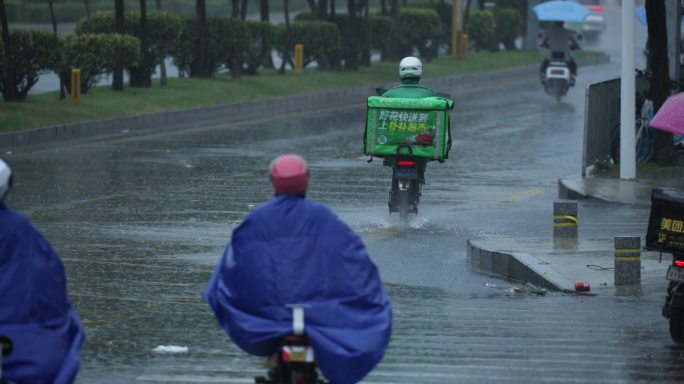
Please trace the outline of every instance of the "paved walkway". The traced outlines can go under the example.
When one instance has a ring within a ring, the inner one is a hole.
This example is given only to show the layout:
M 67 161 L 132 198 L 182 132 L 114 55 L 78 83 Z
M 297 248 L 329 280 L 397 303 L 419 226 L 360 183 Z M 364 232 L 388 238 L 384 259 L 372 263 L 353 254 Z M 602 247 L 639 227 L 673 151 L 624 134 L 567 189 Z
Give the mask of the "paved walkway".
M 616 246 L 614 238 L 594 239 L 574 241 L 533 238 L 485 237 L 470 239 L 467 246 L 468 261 L 473 268 L 481 272 L 522 282 L 529 282 L 536 286 L 558 291 L 576 292 L 576 283 L 589 283 L 589 294 L 611 295 L 628 294 L 649 294 L 662 295 L 666 284 L 665 273 L 671 255 L 663 254 L 660 262 L 660 253 L 641 251 L 640 260 L 640 283 L 633 285 L 615 285 Z M 645 207 L 651 205 L 651 192 L 653 188 L 671 188 L 684 189 L 684 180 L 646 178 L 630 181 L 613 178 L 602 178 L 589 177 L 574 179 L 559 179 L 559 197 L 568 199 L 595 198 L 616 203 L 629 204 Z M 641 246 L 645 245 L 642 237 Z

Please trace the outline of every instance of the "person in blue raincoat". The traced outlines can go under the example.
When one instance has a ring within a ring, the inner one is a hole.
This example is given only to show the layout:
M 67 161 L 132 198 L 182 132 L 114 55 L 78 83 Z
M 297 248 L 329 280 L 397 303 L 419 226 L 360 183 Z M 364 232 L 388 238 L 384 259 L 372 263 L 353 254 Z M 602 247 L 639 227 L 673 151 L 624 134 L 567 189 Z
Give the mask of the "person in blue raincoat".
M 361 239 L 325 205 L 305 198 L 309 175 L 307 163 L 297 155 L 288 154 L 277 157 L 271 164 L 270 171 L 275 197 L 252 210 L 236 229 L 204 293 L 204 298 L 213 310 L 217 319 L 236 345 L 248 353 L 260 356 L 271 356 L 277 349 L 281 338 L 293 333 L 292 309 L 288 305 L 296 304 L 304 307 L 305 332 L 314 350 L 318 366 L 325 377 L 335 384 L 356 383 L 369 373 L 383 357 L 391 334 L 392 313 L 390 302 L 375 265 L 371 260 Z
M 84 340 L 83 328 L 68 296 L 65 272 L 61 261 L 48 242 L 30 222 L 26 217 L 10 209 L 5 205 L 4 200 L 12 185 L 12 170 L 4 160 L 0 159 L 0 336 L 8 337 L 12 344 L 12 350 L 10 356 L 2 356 L 2 382 L 6 384 L 41 383 L 70 383 L 74 381 L 80 366 L 80 349 Z

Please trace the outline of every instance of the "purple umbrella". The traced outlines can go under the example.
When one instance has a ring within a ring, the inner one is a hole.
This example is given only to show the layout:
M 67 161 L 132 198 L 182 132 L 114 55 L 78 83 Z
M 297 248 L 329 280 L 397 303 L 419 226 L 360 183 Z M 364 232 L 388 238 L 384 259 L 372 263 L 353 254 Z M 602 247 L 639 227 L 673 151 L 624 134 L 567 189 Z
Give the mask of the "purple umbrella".
M 669 97 L 661 107 L 650 122 L 649 126 L 678 135 L 684 135 L 684 93 L 679 93 Z

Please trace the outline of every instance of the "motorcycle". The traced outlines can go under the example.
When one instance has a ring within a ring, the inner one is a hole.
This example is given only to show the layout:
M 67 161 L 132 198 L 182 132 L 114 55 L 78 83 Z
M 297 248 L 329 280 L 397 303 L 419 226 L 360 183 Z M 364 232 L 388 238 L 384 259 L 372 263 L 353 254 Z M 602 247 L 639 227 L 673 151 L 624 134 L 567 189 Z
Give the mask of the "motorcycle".
M 5 336 L 0 335 L 0 383 L 4 383 L 4 380 L 2 378 L 2 363 L 3 357 L 11 355 L 12 349 L 13 349 L 13 345 L 11 339 Z
M 421 193 L 421 183 L 419 179 L 417 162 L 413 155 L 411 146 L 407 144 L 402 144 L 397 149 L 397 155 L 392 174 L 392 183 L 388 203 L 390 214 L 394 212 L 399 212 L 401 221 L 405 223 L 408 219 L 408 213 L 418 213 L 417 207 Z M 406 148 L 406 152 L 401 150 Z
M 313 350 L 304 331 L 304 321 L 303 308 L 300 306 L 293 306 L 293 334 L 283 337 L 281 341 L 275 356 L 276 361 L 276 365 L 268 371 L 268 376 L 258 376 L 254 378 L 256 384 L 330 384 L 321 378 L 316 364 Z
M 678 343 L 684 343 L 684 223 L 684 191 L 677 190 L 672 188 L 657 188 L 652 190 L 650 216 L 647 230 L 645 250 L 659 251 L 662 258 L 663 253 L 672 253 L 672 262 L 668 267 L 665 277 L 669 282 L 665 302 L 661 313 L 669 321 L 669 332 L 672 340 Z
M 563 96 L 565 96 L 570 87 L 574 86 L 575 80 L 569 64 L 572 59 L 566 56 L 566 53 L 562 51 L 552 51 L 549 59 L 545 59 L 545 63 L 548 60 L 548 64 L 545 69 L 540 69 L 540 77 L 546 93 L 552 96 L 559 102 Z M 537 34 L 541 47 L 550 48 L 544 31 Z M 574 41 L 570 43 L 570 50 L 580 49 L 580 46 Z M 582 34 L 576 34 L 576 40 L 579 41 L 583 39 Z
M 673 254 L 673 259 L 672 263 L 668 268 L 666 275 L 666 279 L 670 282 L 667 289 L 667 294 L 664 306 L 662 312 L 663 316 L 669 321 L 669 330 L 672 340 L 678 343 L 684 343 L 684 254 Z
M 553 52 L 552 55 L 553 61 L 550 61 L 545 74 L 545 80 L 544 84 L 546 93 L 554 97 L 559 102 L 563 96 L 565 96 L 570 87 L 574 85 L 574 81 L 570 70 L 562 52 Z

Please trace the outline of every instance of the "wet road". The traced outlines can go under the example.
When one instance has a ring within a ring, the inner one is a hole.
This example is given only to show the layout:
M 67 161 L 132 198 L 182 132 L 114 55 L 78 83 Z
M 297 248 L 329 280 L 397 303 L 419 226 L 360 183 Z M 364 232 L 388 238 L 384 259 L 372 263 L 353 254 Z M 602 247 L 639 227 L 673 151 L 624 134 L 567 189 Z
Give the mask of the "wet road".
M 70 147 L 12 157 L 18 180 L 9 205 L 25 212 L 47 236 L 66 263 L 70 293 L 88 331 L 78 383 L 171 382 L 248 382 L 263 371 L 259 359 L 246 356 L 227 340 L 200 295 L 229 237 L 251 206 L 272 196 L 265 168 L 277 152 L 294 151 L 308 158 L 312 171 L 310 197 L 326 202 L 363 237 L 390 293 L 395 316 L 393 337 L 385 359 L 365 380 L 370 383 L 529 382 L 678 382 L 681 351 L 670 343 L 665 321 L 659 315 L 661 296 L 581 297 L 552 294 L 545 297 L 513 295 L 484 283 L 506 288 L 513 284 L 474 273 L 465 266 L 465 243 L 469 237 L 491 234 L 551 237 L 551 211 L 559 177 L 579 174 L 584 84 L 610 76 L 615 64 L 582 70 L 580 83 L 560 105 L 542 92 L 533 73 L 510 80 L 450 91 L 457 104 L 453 113 L 455 142 L 449 162 L 429 165 L 419 214 L 404 228 L 385 208 L 390 174 L 377 160 L 369 164 L 360 152 L 364 108 L 351 108 L 126 140 Z M 595 202 L 580 202 L 581 237 L 604 234 L 644 235 L 647 211 Z M 159 354 L 151 351 L 159 345 L 187 346 L 188 354 Z
M 383 361 L 364 381 L 370 383 L 590 383 L 680 382 L 684 380 L 683 351 L 670 342 L 665 321 L 660 315 L 661 296 L 655 292 L 613 297 L 585 297 L 551 294 L 543 297 L 511 294 L 505 289 L 515 284 L 471 272 L 465 265 L 465 242 L 471 237 L 492 234 L 551 237 L 552 202 L 556 199 L 558 178 L 579 175 L 585 85 L 616 76 L 619 64 L 580 69 L 578 84 L 560 104 L 542 92 L 535 73 L 493 83 L 483 83 L 464 89 L 445 89 L 457 102 L 452 116 L 455 143 L 447 163 L 428 165 L 419 215 L 404 227 L 386 209 L 389 173 L 378 160 L 368 164 L 360 153 L 365 107 L 283 117 L 121 141 L 112 141 L 12 156 L 17 181 L 8 205 L 26 213 L 48 238 L 66 263 L 70 293 L 88 332 L 77 383 L 184 382 L 247 382 L 264 371 L 259 359 L 247 356 L 229 342 L 200 295 L 232 231 L 251 207 L 271 197 L 266 168 L 276 154 L 290 150 L 308 158 L 312 170 L 309 197 L 327 203 L 363 237 L 390 293 L 395 316 L 390 347 Z M 585 201 L 580 203 L 580 238 L 620 234 L 639 236 L 645 234 L 647 211 L 638 208 Z M 188 354 L 162 354 L 151 351 L 162 344 L 189 347 Z

